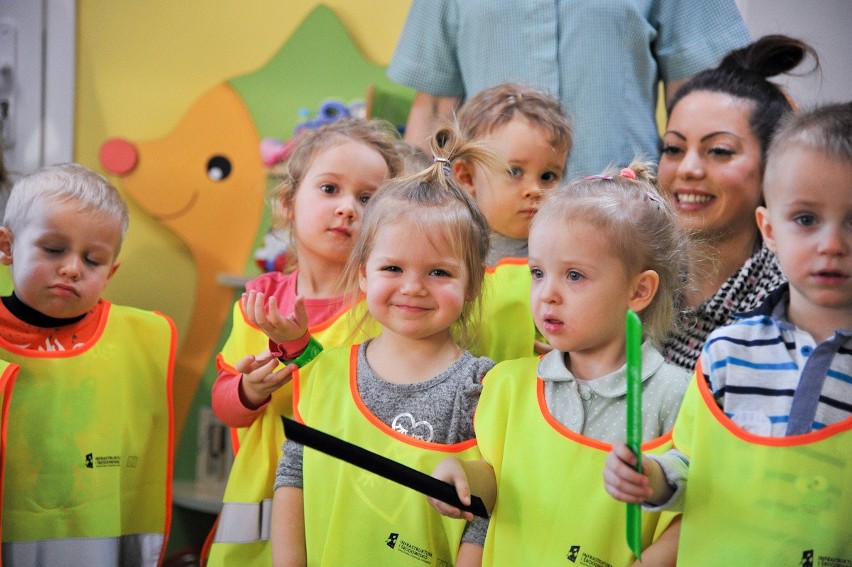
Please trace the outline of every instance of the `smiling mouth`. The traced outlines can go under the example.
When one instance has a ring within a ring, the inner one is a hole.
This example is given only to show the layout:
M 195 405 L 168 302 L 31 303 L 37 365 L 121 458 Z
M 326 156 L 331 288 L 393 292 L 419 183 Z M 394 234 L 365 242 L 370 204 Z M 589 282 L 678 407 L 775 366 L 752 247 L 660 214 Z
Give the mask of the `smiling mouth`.
M 187 204 L 181 208 L 173 212 L 169 213 L 153 214 L 152 217 L 157 220 L 162 222 L 163 221 L 173 220 L 182 216 L 188 212 L 194 205 L 198 197 L 198 193 L 194 192 L 191 196 Z
M 697 194 L 693 193 L 675 193 L 675 196 L 678 203 L 685 204 L 705 204 L 713 200 L 715 198 L 710 195 Z

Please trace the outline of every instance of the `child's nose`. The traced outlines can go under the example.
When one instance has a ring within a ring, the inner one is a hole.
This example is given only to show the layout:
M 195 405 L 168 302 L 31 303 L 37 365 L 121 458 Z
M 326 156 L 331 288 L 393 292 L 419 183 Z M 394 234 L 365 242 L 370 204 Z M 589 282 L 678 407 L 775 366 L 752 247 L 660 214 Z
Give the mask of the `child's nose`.
M 827 226 L 825 231 L 820 239 L 818 251 L 821 254 L 834 256 L 845 255 L 849 253 L 850 246 L 848 229 L 842 226 Z
M 342 195 L 339 201 L 335 212 L 337 216 L 341 216 L 347 218 L 354 218 L 356 215 L 355 198 L 347 195 Z
M 414 275 L 410 275 L 404 279 L 400 289 L 402 293 L 411 295 L 418 294 L 422 293 L 425 288 L 421 280 L 418 276 Z
M 524 196 L 527 198 L 539 199 L 543 196 L 544 190 L 543 184 L 540 179 L 533 179 L 526 182 L 524 186 Z
M 64 277 L 76 280 L 81 276 L 82 260 L 76 256 L 70 255 L 63 260 L 59 273 Z

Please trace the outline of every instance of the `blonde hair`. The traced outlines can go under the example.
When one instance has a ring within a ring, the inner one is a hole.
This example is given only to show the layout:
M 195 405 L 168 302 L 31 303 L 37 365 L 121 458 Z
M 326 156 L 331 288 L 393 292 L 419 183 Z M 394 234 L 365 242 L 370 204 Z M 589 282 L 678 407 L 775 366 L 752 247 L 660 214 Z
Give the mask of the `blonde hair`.
M 19 231 L 29 222 L 34 211 L 50 203 L 67 204 L 75 205 L 77 211 L 95 211 L 116 219 L 120 225 L 121 232 L 116 254 L 118 254 L 129 224 L 129 216 L 127 207 L 117 189 L 101 175 L 77 163 L 66 163 L 44 167 L 19 179 L 12 188 L 4 213 L 3 223 L 13 234 Z
M 657 190 L 656 181 L 649 164 L 633 160 L 629 167 L 619 170 L 611 168 L 602 174 L 575 180 L 557 189 L 545 201 L 533 219 L 532 226 L 548 223 L 570 223 L 575 220 L 590 223 L 606 233 L 615 253 L 622 262 L 628 274 L 638 274 L 646 270 L 653 270 L 659 275 L 659 286 L 653 300 L 639 314 L 643 322 L 645 335 L 660 348 L 675 323 L 675 300 L 685 280 L 687 239 L 678 226 L 676 214 L 670 204 Z
M 572 126 L 559 101 L 542 91 L 517 83 L 504 83 L 479 92 L 464 103 L 459 110 L 458 115 L 459 126 L 465 136 L 476 139 L 491 133 L 517 116 L 522 117 L 533 124 L 544 128 L 549 134 L 549 143 L 554 149 L 565 150 L 569 156 L 573 145 Z
M 292 208 L 296 193 L 317 154 L 326 149 L 349 141 L 360 142 L 375 149 L 382 157 L 387 165 L 390 177 L 395 177 L 402 172 L 403 165 L 397 149 L 398 135 L 390 123 L 379 120 L 347 119 L 338 120 L 306 133 L 299 139 L 291 155 L 287 160 L 281 181 L 272 192 L 270 204 L 276 226 L 289 230 L 288 216 Z
M 794 147 L 803 147 L 811 149 L 833 159 L 847 163 L 852 163 L 852 101 L 825 105 L 800 114 L 791 114 L 783 120 L 769 147 L 767 161 L 767 169 L 777 162 L 785 152 Z M 765 186 L 764 191 L 771 188 Z
M 360 296 L 359 273 L 366 264 L 382 227 L 389 224 L 403 222 L 413 230 L 420 230 L 425 234 L 442 234 L 450 244 L 454 255 L 462 260 L 467 272 L 466 301 L 459 319 L 453 327 L 453 336 L 461 345 L 467 345 L 473 338 L 471 330 L 479 317 L 480 304 L 478 300 L 485 272 L 485 260 L 490 244 L 488 223 L 471 195 L 458 185 L 452 176 L 451 163 L 457 159 L 468 160 L 495 171 L 505 169 L 505 164 L 499 156 L 480 143 L 464 139 L 456 126 L 450 125 L 441 128 L 433 137 L 431 146 L 435 159 L 431 166 L 419 173 L 388 180 L 375 194 L 366 207 L 361 229 L 342 278 L 343 291 L 353 302 Z M 367 315 L 353 327 L 360 328 Z

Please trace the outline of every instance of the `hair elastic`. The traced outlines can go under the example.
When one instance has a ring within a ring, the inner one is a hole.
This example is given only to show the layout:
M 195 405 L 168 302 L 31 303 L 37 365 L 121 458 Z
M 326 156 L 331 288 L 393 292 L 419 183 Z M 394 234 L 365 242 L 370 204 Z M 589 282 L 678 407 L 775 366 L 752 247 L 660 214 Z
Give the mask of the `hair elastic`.
M 636 180 L 637 178 L 635 171 L 628 167 L 626 167 L 620 170 L 620 176 Z
M 445 175 L 450 176 L 452 172 L 451 173 L 450 160 L 447 158 L 439 157 L 433 155 L 434 161 L 436 163 L 443 163 L 443 171 Z

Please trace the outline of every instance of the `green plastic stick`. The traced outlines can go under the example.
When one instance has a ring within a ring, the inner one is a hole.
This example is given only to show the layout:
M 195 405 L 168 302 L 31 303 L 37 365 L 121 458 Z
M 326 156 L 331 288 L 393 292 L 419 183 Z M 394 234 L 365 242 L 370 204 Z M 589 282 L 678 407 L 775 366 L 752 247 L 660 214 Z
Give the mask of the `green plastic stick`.
M 641 473 L 642 415 L 642 360 L 641 356 L 642 334 L 642 324 L 638 315 L 628 308 L 625 321 L 626 333 L 627 404 L 626 444 L 638 458 L 637 469 Z M 637 559 L 641 560 L 641 509 L 639 504 L 627 504 L 626 517 L 626 525 L 627 543 Z

